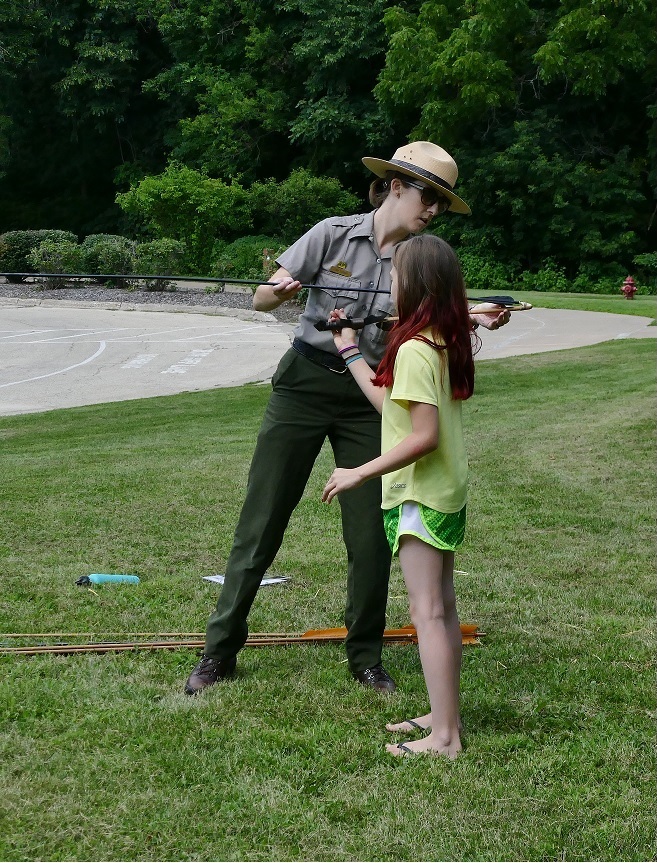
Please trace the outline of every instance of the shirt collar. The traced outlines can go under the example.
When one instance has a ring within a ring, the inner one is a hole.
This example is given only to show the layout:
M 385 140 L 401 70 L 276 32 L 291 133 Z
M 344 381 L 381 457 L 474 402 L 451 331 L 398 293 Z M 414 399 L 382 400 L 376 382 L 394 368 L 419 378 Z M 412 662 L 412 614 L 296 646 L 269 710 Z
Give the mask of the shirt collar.
M 371 240 L 373 248 L 377 255 L 384 259 L 389 260 L 392 256 L 392 249 L 381 256 L 375 239 L 374 228 L 374 216 L 376 211 L 374 210 L 369 213 L 363 215 L 362 221 L 357 224 L 348 232 L 348 240 L 359 237 L 366 237 Z

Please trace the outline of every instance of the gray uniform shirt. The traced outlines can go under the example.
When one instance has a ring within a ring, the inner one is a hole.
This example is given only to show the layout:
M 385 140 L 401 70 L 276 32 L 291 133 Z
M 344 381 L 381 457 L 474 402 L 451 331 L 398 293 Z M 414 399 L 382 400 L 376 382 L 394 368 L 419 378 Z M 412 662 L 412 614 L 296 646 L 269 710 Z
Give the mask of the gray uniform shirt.
M 277 263 L 302 283 L 322 285 L 320 289 L 310 289 L 305 309 L 294 332 L 296 337 L 321 350 L 337 354 L 331 332 L 318 332 L 313 325 L 317 322 L 327 320 L 330 312 L 337 308 L 343 309 L 349 317 L 362 318 L 372 314 L 394 314 L 394 306 L 390 297 L 391 254 L 381 255 L 374 233 L 374 211 L 367 214 L 328 218 L 317 224 L 298 240 L 277 259 Z M 369 325 L 360 332 L 359 346 L 365 360 L 374 368 L 378 365 L 385 348 L 386 333 L 375 325 Z M 376 289 L 386 293 L 362 293 L 360 288 Z

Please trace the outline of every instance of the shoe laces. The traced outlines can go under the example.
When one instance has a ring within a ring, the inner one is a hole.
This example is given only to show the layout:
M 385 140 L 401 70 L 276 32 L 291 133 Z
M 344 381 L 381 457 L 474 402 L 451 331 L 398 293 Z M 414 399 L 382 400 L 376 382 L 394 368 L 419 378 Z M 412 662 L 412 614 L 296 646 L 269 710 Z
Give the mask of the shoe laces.
M 390 679 L 388 674 L 380 663 L 366 670 L 369 677 L 376 681 L 386 680 L 386 681 Z

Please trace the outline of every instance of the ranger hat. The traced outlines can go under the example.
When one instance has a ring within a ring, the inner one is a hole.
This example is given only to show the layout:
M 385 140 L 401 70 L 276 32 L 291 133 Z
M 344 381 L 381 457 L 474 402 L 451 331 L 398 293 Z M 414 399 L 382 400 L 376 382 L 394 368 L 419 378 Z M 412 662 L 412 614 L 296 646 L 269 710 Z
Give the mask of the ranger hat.
M 452 191 L 458 176 L 458 169 L 456 163 L 450 154 L 439 146 L 427 141 L 417 141 L 406 145 L 398 149 L 389 161 L 365 156 L 362 161 L 365 166 L 379 177 L 384 177 L 388 171 L 395 171 L 409 176 L 421 181 L 443 193 L 451 202 L 450 211 L 465 214 L 471 214 L 469 206 Z

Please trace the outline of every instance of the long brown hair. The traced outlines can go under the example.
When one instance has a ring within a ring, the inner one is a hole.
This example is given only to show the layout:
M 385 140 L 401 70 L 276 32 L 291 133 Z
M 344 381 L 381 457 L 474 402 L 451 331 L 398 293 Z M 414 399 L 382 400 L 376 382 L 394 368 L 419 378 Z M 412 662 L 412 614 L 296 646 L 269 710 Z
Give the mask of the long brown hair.
M 397 245 L 393 253 L 392 261 L 397 271 L 397 308 L 399 320 L 390 332 L 387 348 L 374 379 L 374 385 L 392 387 L 395 360 L 400 347 L 404 342 L 417 338 L 429 344 L 443 356 L 446 351 L 452 397 L 456 400 L 466 400 L 474 393 L 474 365 L 471 326 L 464 282 L 458 258 L 449 244 L 435 235 L 426 234 L 413 237 Z M 427 329 L 431 329 L 432 341 L 420 334 Z

